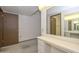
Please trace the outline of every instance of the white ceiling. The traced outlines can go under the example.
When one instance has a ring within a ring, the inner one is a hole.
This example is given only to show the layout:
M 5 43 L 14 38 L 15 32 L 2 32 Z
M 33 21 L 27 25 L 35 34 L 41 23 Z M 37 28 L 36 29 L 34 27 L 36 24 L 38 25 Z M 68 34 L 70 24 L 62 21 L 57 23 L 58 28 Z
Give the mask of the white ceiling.
M 31 15 L 37 11 L 38 9 L 38 7 L 36 6 L 1 6 L 1 8 L 2 8 L 4 12 L 15 14 L 19 14 L 26 15 Z

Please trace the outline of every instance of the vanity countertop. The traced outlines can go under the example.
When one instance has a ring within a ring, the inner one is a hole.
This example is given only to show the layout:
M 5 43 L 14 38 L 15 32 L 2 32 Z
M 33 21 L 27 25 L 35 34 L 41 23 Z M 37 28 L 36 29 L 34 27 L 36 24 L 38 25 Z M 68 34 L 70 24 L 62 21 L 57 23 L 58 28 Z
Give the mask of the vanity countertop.
M 57 46 L 56 47 L 66 51 L 69 52 L 79 52 L 79 39 L 71 38 L 61 36 L 57 36 L 48 34 L 41 34 L 43 35 L 37 38 L 41 40 L 42 40 L 47 43 L 53 46 Z
M 68 33 L 79 34 L 79 31 L 65 31 Z

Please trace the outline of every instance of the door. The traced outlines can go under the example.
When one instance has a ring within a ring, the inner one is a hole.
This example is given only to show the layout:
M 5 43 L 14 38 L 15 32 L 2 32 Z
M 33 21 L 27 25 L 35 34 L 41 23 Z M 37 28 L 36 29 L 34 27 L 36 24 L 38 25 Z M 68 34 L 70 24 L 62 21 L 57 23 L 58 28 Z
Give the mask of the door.
M 58 15 L 51 16 L 50 21 L 50 34 L 59 35 L 61 35 L 61 15 L 60 14 L 56 14 Z
M 13 14 L 6 13 L 4 17 L 4 22 L 3 20 L 4 24 L 3 29 L 3 33 L 2 46 L 5 46 L 14 44 L 18 43 L 18 16 Z
M 51 25 L 50 29 L 51 27 L 50 31 L 52 32 L 49 33 L 56 35 L 56 19 L 54 18 L 52 19 L 51 20 L 51 24 L 50 27 Z

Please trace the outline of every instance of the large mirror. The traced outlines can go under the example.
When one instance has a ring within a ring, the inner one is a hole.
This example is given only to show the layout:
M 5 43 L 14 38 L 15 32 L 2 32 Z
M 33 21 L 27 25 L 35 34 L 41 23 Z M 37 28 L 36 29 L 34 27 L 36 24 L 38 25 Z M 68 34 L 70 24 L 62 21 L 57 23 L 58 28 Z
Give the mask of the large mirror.
M 69 37 L 78 38 L 79 38 L 79 13 L 72 13 L 74 14 L 65 15 L 64 18 L 64 35 Z
M 55 7 L 51 7 L 51 8 L 47 10 L 47 15 L 48 19 L 46 19 L 47 21 L 48 26 L 47 29 L 47 33 L 52 35 L 61 36 L 69 37 L 74 38 L 78 38 L 79 40 L 79 7 L 74 7 L 60 6 L 53 6 Z

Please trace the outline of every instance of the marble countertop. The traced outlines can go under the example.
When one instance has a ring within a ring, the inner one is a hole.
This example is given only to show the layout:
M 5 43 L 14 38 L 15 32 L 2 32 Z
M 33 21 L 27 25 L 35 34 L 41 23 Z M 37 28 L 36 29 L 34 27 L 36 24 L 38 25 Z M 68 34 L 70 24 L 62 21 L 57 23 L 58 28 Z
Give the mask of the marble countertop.
M 37 38 L 41 40 L 42 40 L 49 44 L 53 46 L 55 46 L 60 49 L 68 52 L 79 52 L 79 39 L 71 38 L 61 36 L 57 36 L 48 34 L 41 34 L 43 35 Z

